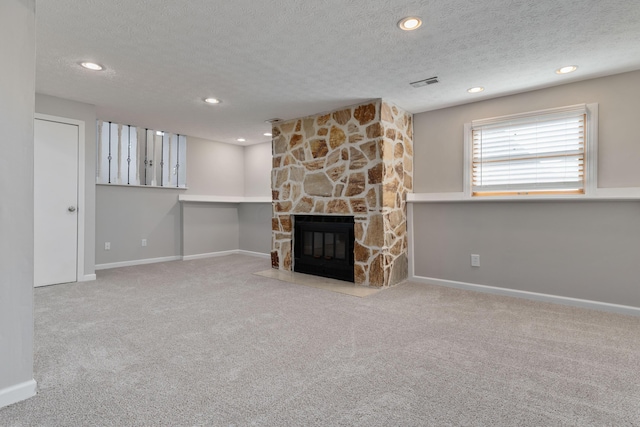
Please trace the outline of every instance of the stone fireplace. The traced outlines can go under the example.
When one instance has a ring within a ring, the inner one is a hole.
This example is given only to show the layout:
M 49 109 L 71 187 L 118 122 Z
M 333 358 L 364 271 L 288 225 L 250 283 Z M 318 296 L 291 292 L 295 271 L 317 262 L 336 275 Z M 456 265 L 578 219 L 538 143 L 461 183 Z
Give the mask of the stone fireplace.
M 316 215 L 353 217 L 353 276 L 355 284 L 378 287 L 391 286 L 407 278 L 408 270 L 405 194 L 413 190 L 413 137 L 412 116 L 394 105 L 379 99 L 332 112 L 273 124 L 273 151 L 272 188 L 273 207 L 271 256 L 273 268 L 289 271 L 293 270 L 295 217 Z

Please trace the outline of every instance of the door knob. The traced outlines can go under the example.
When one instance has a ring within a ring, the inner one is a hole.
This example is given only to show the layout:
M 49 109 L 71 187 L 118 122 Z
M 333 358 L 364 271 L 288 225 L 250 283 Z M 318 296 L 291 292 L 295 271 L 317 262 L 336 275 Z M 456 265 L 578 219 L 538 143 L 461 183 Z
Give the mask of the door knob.
M 76 207 L 74 206 L 69 206 L 68 209 L 69 212 L 74 212 L 76 211 Z

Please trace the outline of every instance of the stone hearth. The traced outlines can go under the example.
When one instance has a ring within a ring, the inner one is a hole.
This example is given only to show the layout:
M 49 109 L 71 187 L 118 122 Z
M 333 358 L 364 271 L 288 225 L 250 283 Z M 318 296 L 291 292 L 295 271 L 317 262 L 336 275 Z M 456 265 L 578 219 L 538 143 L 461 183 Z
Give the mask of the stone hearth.
M 327 113 L 278 123 L 273 126 L 273 158 L 272 181 L 273 214 L 272 223 L 272 267 L 291 272 L 292 262 L 293 215 L 297 214 L 318 215 L 351 215 L 355 216 L 354 275 L 356 284 L 381 287 L 394 285 L 408 277 L 406 218 L 406 193 L 413 190 L 413 138 L 412 115 L 381 99 Z

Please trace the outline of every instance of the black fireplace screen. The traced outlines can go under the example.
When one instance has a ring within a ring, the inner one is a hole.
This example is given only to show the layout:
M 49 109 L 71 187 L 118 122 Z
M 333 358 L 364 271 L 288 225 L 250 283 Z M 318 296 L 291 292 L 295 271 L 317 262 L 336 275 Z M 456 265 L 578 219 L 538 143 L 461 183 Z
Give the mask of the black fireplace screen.
M 294 218 L 295 227 L 294 236 L 294 271 L 354 282 L 354 219 L 350 216 L 333 216 L 299 215 Z

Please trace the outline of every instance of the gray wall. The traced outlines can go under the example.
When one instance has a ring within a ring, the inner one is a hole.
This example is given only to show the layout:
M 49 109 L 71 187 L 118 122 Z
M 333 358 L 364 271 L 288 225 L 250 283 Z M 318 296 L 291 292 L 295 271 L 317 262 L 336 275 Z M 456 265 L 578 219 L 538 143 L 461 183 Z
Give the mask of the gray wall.
M 0 396 L 5 389 L 33 380 L 33 175 L 33 127 L 35 80 L 35 4 L 33 0 L 3 0 L 0 4 L 0 51 L 2 55 L 2 66 L 0 70 L 0 121 L 2 154 L 0 158 L 0 236 Z
M 192 137 L 187 137 L 187 183 L 188 189 L 184 194 L 230 196 L 241 196 L 244 191 L 244 152 L 243 147 Z
M 243 148 L 188 136 L 187 161 L 187 190 L 97 185 L 96 265 L 105 264 L 212 252 L 239 248 L 237 232 L 230 240 L 227 233 L 212 240 L 212 235 L 199 233 L 207 222 L 212 229 L 217 229 L 216 219 L 228 217 L 224 214 L 220 215 L 215 205 L 203 204 L 197 207 L 192 202 L 183 208 L 178 200 L 178 194 L 234 196 L 242 193 L 244 186 L 243 163 Z M 148 247 L 142 247 L 140 243 L 143 238 L 147 239 Z M 112 243 L 109 251 L 104 250 L 104 242 Z M 182 214 L 186 217 L 183 230 Z M 207 252 L 193 252 L 201 248 Z M 191 220 L 196 221 L 192 227 Z
M 415 275 L 583 299 L 640 307 L 640 203 L 636 202 L 566 202 L 477 203 L 424 203 L 414 205 L 415 255 Z M 480 254 L 481 266 L 477 268 L 470 266 L 470 254 Z
M 239 205 L 238 214 L 240 235 L 239 240 L 239 248 L 246 251 L 269 254 L 271 250 L 271 222 L 272 212 L 271 203 L 248 203 Z M 244 147 L 244 159 L 245 181 L 244 196 L 249 197 L 271 197 L 272 146 L 271 141 Z
M 271 184 L 272 154 L 272 148 L 271 141 L 250 146 L 244 147 L 244 162 L 245 180 L 244 195 L 247 197 L 271 197 Z
M 162 257 L 179 256 L 181 252 L 181 214 L 177 196 L 181 190 L 97 185 L 96 227 L 96 265 Z M 104 242 L 110 242 L 112 248 L 108 251 L 104 250 Z M 141 247 L 141 239 L 147 239 L 148 246 Z
M 640 307 L 640 202 L 563 201 L 559 202 L 494 202 L 414 203 L 414 242 L 415 276 L 465 282 Z M 415 193 L 462 191 L 463 143 L 463 124 L 469 120 L 574 104 L 595 102 L 599 104 L 599 187 L 640 187 L 640 169 L 636 166 L 640 153 L 640 135 L 635 127 L 640 109 L 640 71 L 636 71 L 460 106 L 415 115 Z M 481 267 L 470 268 L 470 257 L 472 253 L 481 255 Z
M 595 79 L 499 98 L 414 115 L 415 155 L 414 193 L 441 192 L 463 192 L 463 124 L 473 120 L 583 103 L 599 103 L 598 187 L 640 187 L 640 169 L 637 161 L 640 157 L 640 135 L 636 128 L 640 106 L 640 70 L 628 73 Z
M 85 103 L 77 102 L 41 94 L 36 94 L 35 105 L 35 111 L 38 113 L 83 121 L 85 125 L 85 219 L 84 239 L 85 249 L 84 269 L 85 275 L 93 274 L 95 262 L 96 196 L 95 176 L 96 172 L 96 111 L 95 106 Z
M 247 203 L 239 205 L 238 212 L 240 236 L 239 237 L 239 249 L 247 251 L 268 254 L 271 252 L 271 229 L 272 207 L 271 203 Z
M 187 190 L 181 190 L 97 185 L 96 265 L 163 257 L 196 255 L 240 249 L 266 253 L 270 252 L 271 203 L 259 204 L 267 207 L 230 203 L 178 203 L 178 194 L 220 196 L 270 196 L 271 149 L 269 143 L 248 147 L 235 146 L 188 136 L 187 163 Z M 247 227 L 253 230 L 259 222 L 263 228 L 250 239 L 242 238 L 242 230 Z M 104 250 L 104 242 L 112 243 L 109 251 Z M 143 248 L 140 241 L 147 238 L 148 246 Z
M 190 203 L 182 203 L 184 225 L 183 232 L 183 255 L 187 256 L 192 255 L 205 254 L 239 249 L 239 235 L 238 204 L 230 203 Z

